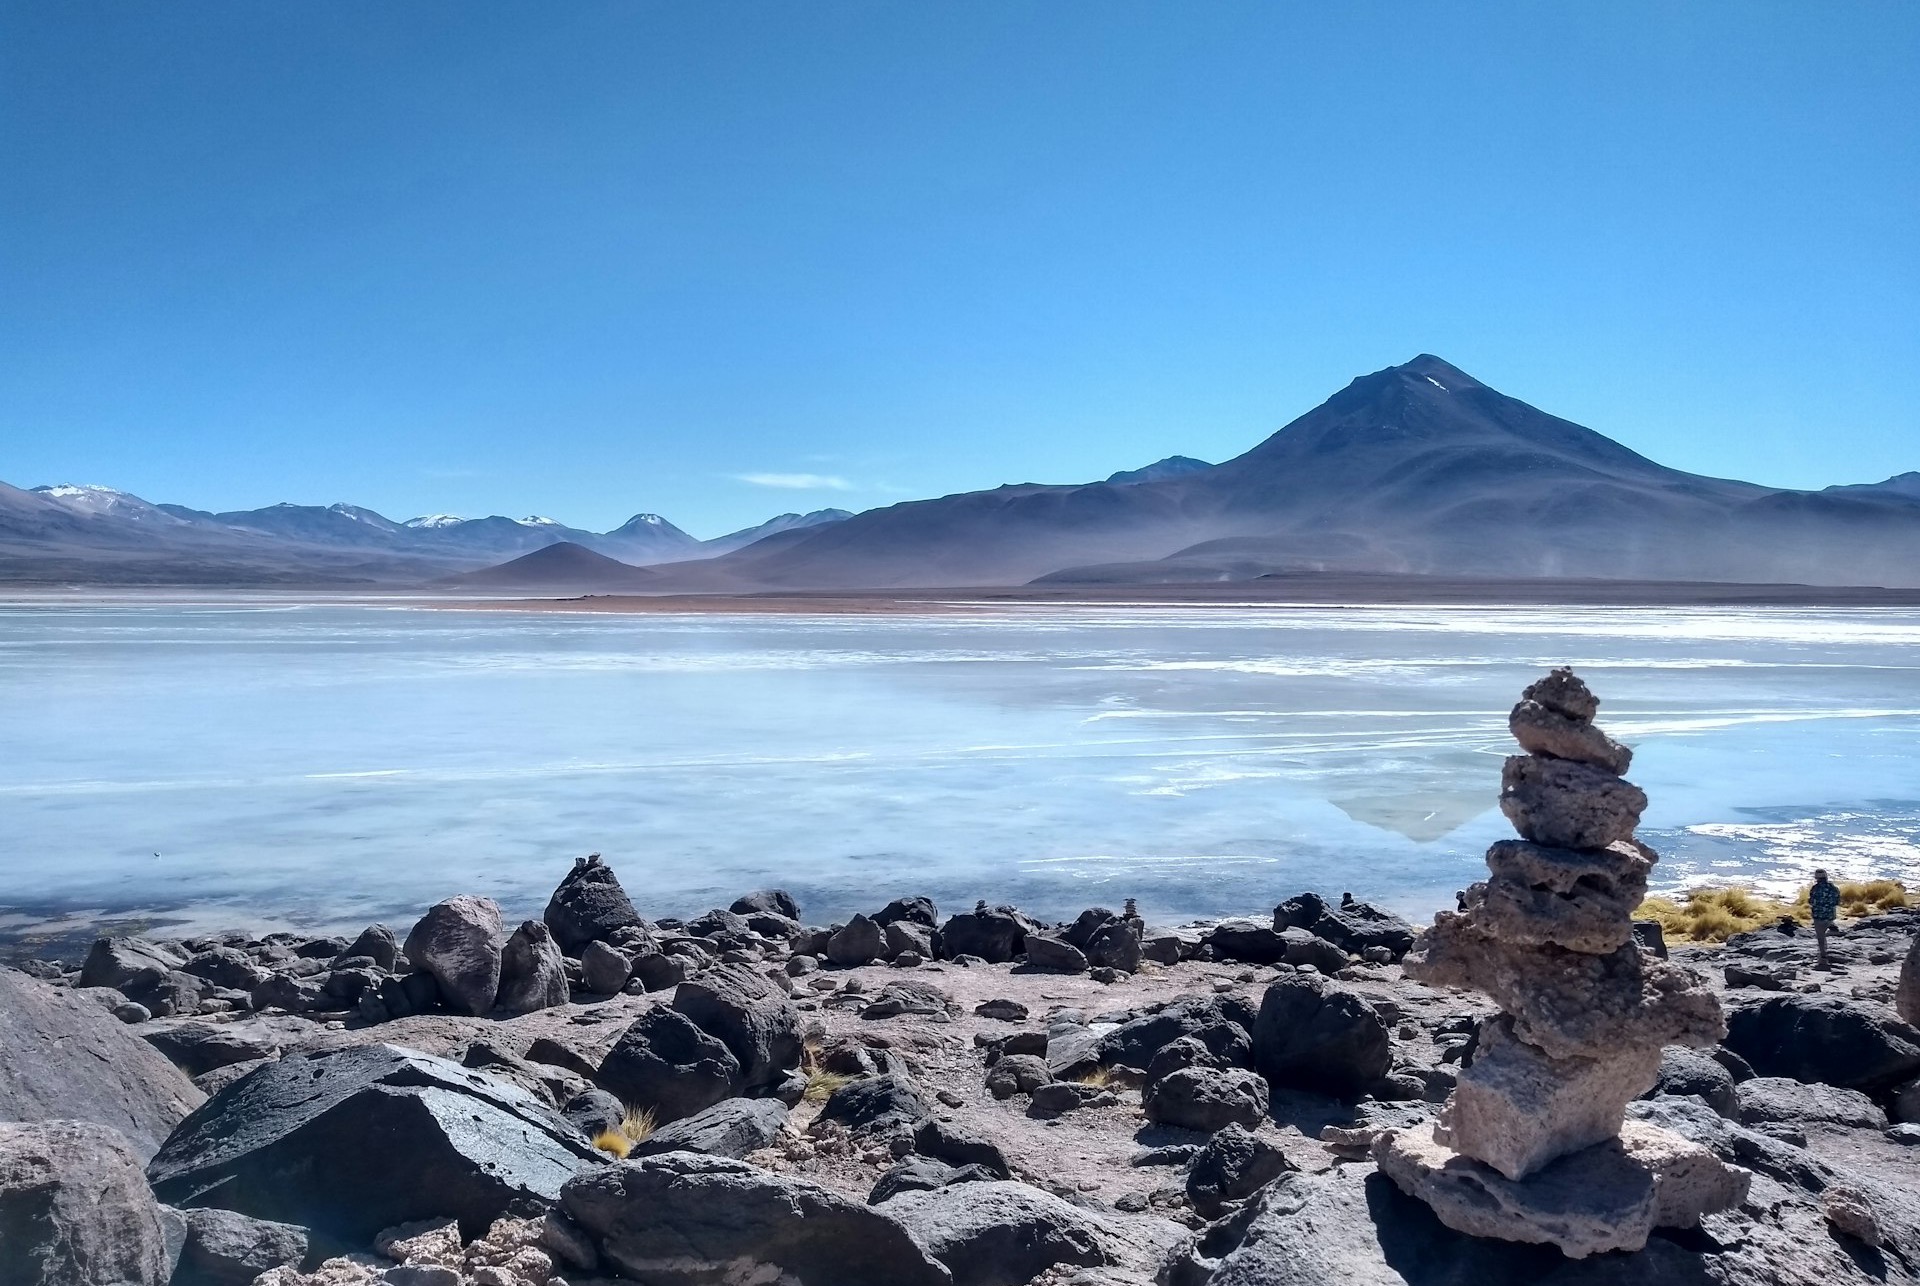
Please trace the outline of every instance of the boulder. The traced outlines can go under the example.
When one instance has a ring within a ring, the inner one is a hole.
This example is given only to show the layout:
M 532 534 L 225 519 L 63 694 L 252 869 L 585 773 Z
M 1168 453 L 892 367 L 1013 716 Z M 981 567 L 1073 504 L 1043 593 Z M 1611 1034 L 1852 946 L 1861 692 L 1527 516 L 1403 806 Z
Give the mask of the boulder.
M 577 1168 L 604 1159 L 564 1119 L 524 1090 L 437 1057 L 388 1045 L 370 1045 L 284 1057 L 227 1088 L 182 1123 L 148 1167 L 154 1194 L 174 1206 L 217 1206 L 262 1219 L 302 1224 L 354 1244 L 366 1244 L 383 1228 L 418 1219 L 456 1217 L 467 1236 L 478 1236 L 518 1198 L 552 1200 Z
M 197 1208 L 183 1211 L 186 1229 L 179 1266 L 170 1286 L 251 1286 L 257 1276 L 284 1265 L 298 1266 L 309 1253 L 308 1230 L 295 1225 L 259 1220 L 220 1208 Z
M 1884 1006 L 1828 994 L 1777 994 L 1735 1009 L 1728 1016 L 1725 1044 L 1762 1076 L 1823 1083 L 1880 1095 L 1920 1073 L 1920 1033 Z
M 0 1286 L 166 1286 L 172 1266 L 160 1211 L 143 1178 L 140 1160 L 123 1136 L 90 1121 L 50 1120 L 27 1123 L 0 1122 Z
M 505 933 L 499 909 L 492 899 L 460 894 L 432 906 L 408 934 L 405 951 L 414 968 L 433 976 L 444 1004 L 454 1012 L 477 1017 L 492 1011 L 499 989 Z
M 1716 1112 L 1731 1119 L 1738 1119 L 1739 1106 L 1734 1076 L 1722 1063 L 1705 1052 L 1678 1046 L 1662 1049 L 1657 1078 L 1650 1095 L 1693 1096 L 1701 1098 Z
M 164 975 L 178 969 L 186 960 L 177 950 L 138 938 L 103 938 L 95 941 L 83 963 L 75 985 L 79 987 L 107 987 L 124 990 L 127 984 L 150 970 Z
M 1250 919 L 1237 918 L 1220 921 L 1208 931 L 1204 940 L 1216 958 L 1256 964 L 1275 964 L 1284 962 L 1288 945 L 1280 930 L 1271 925 Z
M 877 1020 L 907 1015 L 926 1016 L 949 1019 L 960 1014 L 959 1006 L 940 988 L 930 983 L 906 980 L 888 982 L 874 998 L 860 1009 L 862 1019 Z
M 350 958 L 361 957 L 371 959 L 376 967 L 382 970 L 391 971 L 396 967 L 400 949 L 398 940 L 392 929 L 384 924 L 376 923 L 367 927 L 340 953 L 342 957 Z
M 1294 966 L 1309 966 L 1321 973 L 1331 976 L 1346 968 L 1351 963 L 1346 950 L 1304 928 L 1290 927 L 1279 931 L 1283 944 L 1283 963 Z
M 1137 972 L 1143 960 L 1144 923 L 1137 918 L 1122 916 L 1108 919 L 1091 934 L 1083 950 L 1089 963 L 1093 967 L 1111 968 L 1125 973 Z
M 1272 1086 L 1300 1089 L 1352 1099 L 1368 1092 L 1392 1069 L 1392 1057 L 1387 1027 L 1369 1002 L 1349 987 L 1308 974 L 1300 973 L 1280 978 L 1267 988 L 1252 1033 L 1253 1064 Z
M 818 1120 L 839 1122 L 855 1133 L 887 1132 L 910 1132 L 932 1116 L 931 1108 L 919 1091 L 907 1078 L 898 1074 L 886 1074 L 854 1080 L 835 1089 L 822 1108 Z
M 1328 904 L 1316 894 L 1307 892 L 1283 902 L 1275 909 L 1274 926 L 1276 932 L 1295 927 L 1311 933 L 1350 955 L 1364 955 L 1369 949 L 1382 948 L 1395 960 L 1406 954 L 1418 934 L 1414 927 L 1401 917 L 1346 895 L 1337 907 Z
M 687 958 L 658 951 L 641 953 L 633 959 L 632 977 L 648 992 L 664 991 L 675 987 L 689 976 L 691 971 Z
M 180 971 L 202 979 L 217 987 L 232 990 L 249 991 L 270 975 L 270 971 L 264 968 L 244 952 L 232 947 L 220 946 L 195 955 L 180 966 Z
M 504 1014 L 515 1015 L 566 1005 L 570 998 L 565 961 L 546 924 L 538 920 L 527 920 L 520 925 L 506 943 L 500 958 L 500 976 L 495 1007 Z
M 1295 1168 L 1278 1145 L 1242 1124 L 1228 1124 L 1213 1134 L 1194 1159 L 1187 1176 L 1186 1192 L 1196 1211 L 1206 1218 L 1218 1218 L 1229 1203 L 1242 1201 L 1279 1176 Z
M 1083 1108 L 1111 1106 L 1118 1102 L 1117 1095 L 1111 1090 L 1095 1085 L 1055 1079 L 1036 1088 L 1030 1094 L 1029 1115 L 1045 1119 Z
M 620 1129 L 626 1113 L 625 1106 L 619 1098 L 600 1088 L 590 1088 L 571 1097 L 562 1106 L 562 1115 L 584 1138 L 592 1139 L 603 1133 Z
M 1020 1094 L 1030 1094 L 1039 1087 L 1052 1081 L 1053 1077 L 1044 1058 L 1032 1055 L 1005 1055 L 986 1070 L 985 1086 L 995 1099 L 1004 1100 Z
M 576 861 L 552 894 L 542 917 L 565 955 L 577 957 L 590 941 L 611 940 L 619 930 L 645 926 L 611 867 L 602 862 L 597 853 Z
M 1504 942 L 1528 946 L 1553 945 L 1592 955 L 1607 955 L 1634 941 L 1631 915 L 1644 899 L 1653 857 L 1634 843 L 1621 842 L 1604 849 L 1589 851 L 1553 848 L 1524 841 L 1500 841 L 1490 847 L 1486 858 L 1492 878 L 1469 889 L 1466 909 L 1479 926 Z
M 1216 1068 L 1225 1065 L 1200 1040 L 1192 1036 L 1183 1036 L 1163 1046 L 1153 1054 L 1145 1070 L 1142 1081 L 1143 1087 L 1148 1089 L 1173 1072 L 1195 1067 Z
M 936 936 L 935 947 L 940 958 L 950 960 L 963 955 L 973 956 L 990 963 L 1006 963 L 1023 953 L 1029 925 L 1010 905 L 990 909 L 983 901 L 972 911 L 951 916 Z
M 800 920 L 800 908 L 793 896 L 785 890 L 767 889 L 753 892 L 736 899 L 729 908 L 732 913 L 745 917 L 757 914 L 770 914 L 792 921 Z
M 67 989 L 55 988 L 12 969 L 0 968 L 0 1120 L 26 1121 L 79 1120 L 119 1132 L 142 1161 L 153 1155 L 171 1132 L 205 1097 L 184 1072 L 100 1005 Z
M 939 923 L 936 905 L 932 899 L 924 896 L 912 896 L 895 899 L 871 918 L 883 926 L 895 923 L 910 923 L 919 925 L 931 930 L 937 928 Z
M 1792 1126 L 1825 1125 L 1881 1130 L 1888 1126 L 1887 1114 L 1862 1092 L 1821 1084 L 1811 1084 L 1785 1078 L 1761 1076 L 1741 1083 L 1736 1087 L 1739 1122 L 1749 1126 L 1788 1125 Z
M 1034 933 L 1026 936 L 1024 946 L 1027 966 L 1038 971 L 1070 974 L 1083 973 L 1090 967 L 1088 959 L 1082 950 L 1064 939 L 1047 934 Z
M 622 991 L 633 972 L 633 963 L 624 952 L 604 941 L 597 940 L 586 945 L 581 954 L 582 975 L 587 992 L 600 995 L 611 995 Z
M 903 1192 L 928 1191 L 961 1183 L 993 1181 L 1002 1177 L 979 1165 L 954 1166 L 927 1156 L 909 1154 L 881 1175 L 869 1193 L 868 1205 L 877 1205 Z
M 634 1147 L 629 1156 L 642 1157 L 677 1151 L 738 1159 L 771 1143 L 785 1127 L 790 1110 L 776 1099 L 729 1098 L 695 1114 L 660 1127 Z
M 1265 1080 L 1256 1073 L 1240 1069 L 1188 1067 L 1175 1070 L 1148 1084 L 1143 1094 L 1143 1108 L 1149 1121 L 1210 1133 L 1232 1124 L 1255 1127 L 1265 1118 L 1268 1105 L 1268 1088 Z
M 284 1042 L 282 1034 L 259 1020 L 235 1023 L 217 1023 L 201 1020 L 168 1020 L 145 1026 L 140 1033 L 144 1039 L 191 1078 L 225 1066 L 278 1056 Z
M 627 1103 L 654 1111 L 659 1122 L 668 1122 L 688 1117 L 743 1091 L 745 1083 L 741 1066 L 730 1048 L 677 1010 L 658 1006 L 646 1011 L 620 1036 L 601 1063 L 594 1078 L 597 1085 Z
M 916 921 L 910 920 L 895 920 L 886 923 L 883 927 L 885 946 L 884 956 L 890 960 L 910 951 L 926 960 L 934 957 L 933 942 L 934 930 Z
M 742 1087 L 749 1090 L 774 1085 L 799 1063 L 803 1045 L 800 1015 L 786 995 L 765 977 L 744 965 L 722 964 L 678 985 L 671 1007 L 727 1046 L 739 1064 Z
M 1256 1014 L 1247 1003 L 1232 997 L 1209 995 L 1205 996 L 1181 996 L 1154 1011 L 1126 1021 L 1098 1038 L 1093 1054 L 1097 1063 L 1145 1070 L 1158 1050 L 1181 1037 L 1194 1037 L 1223 1065 L 1249 1066 L 1252 1061 L 1252 1031 Z M 1058 1063 L 1053 1064 L 1056 1075 L 1066 1074 Z
M 564 1213 L 594 1242 L 604 1264 L 620 1274 L 652 1286 L 723 1286 L 727 1283 L 778 1282 L 785 1286 L 949 1286 L 953 1277 L 890 1215 L 798 1179 L 771 1174 L 739 1161 L 676 1152 L 594 1169 L 567 1182 L 560 1196 Z
M 1609 772 L 1574 761 L 1519 755 L 1506 759 L 1502 775 L 1501 810 L 1524 838 L 1546 846 L 1569 849 L 1600 849 L 1619 841 L 1630 840 L 1648 800 L 1640 788 Z
M 1116 1234 L 1103 1220 L 1036 1188 L 1014 1182 L 996 1181 L 901 1193 L 877 1207 L 900 1221 L 916 1241 L 951 1271 L 955 1286 L 1023 1286 L 1055 1265 L 1099 1266 L 1114 1260 L 1107 1244 Z
M 886 936 L 881 927 L 866 916 L 857 914 L 843 927 L 831 935 L 826 945 L 826 958 L 836 966 L 849 967 L 863 965 L 888 954 Z
M 936 1159 L 957 1167 L 979 1166 L 998 1179 L 1008 1179 L 1011 1173 L 1003 1152 L 994 1143 L 950 1124 L 929 1118 L 918 1125 L 912 1135 L 914 1151 L 922 1155 Z

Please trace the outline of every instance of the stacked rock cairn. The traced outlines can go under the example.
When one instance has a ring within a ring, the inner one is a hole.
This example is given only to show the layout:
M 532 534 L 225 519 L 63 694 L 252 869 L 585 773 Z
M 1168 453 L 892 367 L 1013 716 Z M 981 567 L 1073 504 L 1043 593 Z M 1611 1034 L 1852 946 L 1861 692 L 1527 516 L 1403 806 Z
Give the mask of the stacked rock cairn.
M 1527 753 L 1505 760 L 1500 805 L 1523 839 L 1495 842 L 1486 855 L 1491 878 L 1468 889 L 1460 911 L 1440 913 L 1404 961 L 1410 979 L 1483 992 L 1502 1012 L 1481 1027 L 1476 1051 L 1434 1126 L 1384 1133 L 1372 1144 L 1375 1162 L 1402 1190 L 1427 1202 L 1445 1224 L 1472 1235 L 1554 1244 L 1570 1256 L 1641 1248 L 1653 1227 L 1687 1227 L 1744 1199 L 1750 1176 L 1674 1133 L 1625 1117 L 1627 1104 L 1654 1086 L 1664 1045 L 1713 1046 L 1726 1032 L 1718 1001 L 1698 976 L 1639 947 L 1631 923 L 1658 854 L 1633 837 L 1647 796 L 1623 777 L 1632 754 L 1593 724 L 1599 701 L 1572 671 L 1560 668 L 1527 688 L 1510 715 L 1510 730 Z

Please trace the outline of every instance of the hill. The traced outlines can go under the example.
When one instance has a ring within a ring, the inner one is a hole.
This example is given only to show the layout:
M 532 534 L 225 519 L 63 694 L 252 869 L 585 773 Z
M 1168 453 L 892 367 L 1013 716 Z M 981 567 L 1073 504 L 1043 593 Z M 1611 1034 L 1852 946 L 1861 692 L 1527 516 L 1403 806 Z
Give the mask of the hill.
M 658 583 L 657 573 L 616 560 L 572 542 L 560 542 L 542 547 L 500 565 L 441 578 L 439 584 L 454 588 L 548 595 L 649 591 Z

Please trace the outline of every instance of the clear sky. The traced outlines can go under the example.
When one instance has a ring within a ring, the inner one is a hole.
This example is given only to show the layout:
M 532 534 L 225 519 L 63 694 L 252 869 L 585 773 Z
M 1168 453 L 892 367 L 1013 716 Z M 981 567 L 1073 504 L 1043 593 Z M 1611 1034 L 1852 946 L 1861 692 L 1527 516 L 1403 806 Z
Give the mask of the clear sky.
M 1506 391 L 1686 469 L 1796 487 L 1875 479 L 1920 466 L 1920 11 L 1912 0 L 1499 3 L 988 0 L 847 3 L 435 0 L 0 0 L 0 479 L 97 482 L 208 509 L 349 499 L 390 513 L 542 513 L 598 529 L 650 509 L 706 536 L 788 509 L 859 507 L 1019 480 L 1082 481 L 1174 453 L 1226 459 L 1362 373 L 1430 350 Z

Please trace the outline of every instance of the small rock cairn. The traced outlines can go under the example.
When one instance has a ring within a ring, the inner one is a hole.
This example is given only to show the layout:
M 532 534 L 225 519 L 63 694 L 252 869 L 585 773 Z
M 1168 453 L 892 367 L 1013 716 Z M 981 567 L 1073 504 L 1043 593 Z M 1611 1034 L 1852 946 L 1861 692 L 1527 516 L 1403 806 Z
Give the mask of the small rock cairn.
M 1512 732 L 1526 753 L 1505 760 L 1500 806 L 1523 839 L 1495 842 L 1486 855 L 1491 878 L 1468 889 L 1459 912 L 1441 912 L 1404 961 L 1408 978 L 1483 992 L 1503 1011 L 1481 1029 L 1477 1050 L 1433 1127 L 1382 1134 L 1373 1145 L 1374 1160 L 1404 1191 L 1427 1202 L 1447 1225 L 1475 1235 L 1556 1244 L 1569 1256 L 1642 1247 L 1651 1228 L 1687 1226 L 1744 1198 L 1748 1176 L 1675 1134 L 1625 1117 L 1626 1105 L 1653 1086 L 1664 1045 L 1713 1046 L 1726 1032 L 1718 1001 L 1695 974 L 1640 950 L 1631 923 L 1658 854 L 1633 837 L 1647 796 L 1623 777 L 1632 754 L 1592 723 L 1600 702 L 1570 670 L 1560 669 L 1528 687 L 1509 717 Z

